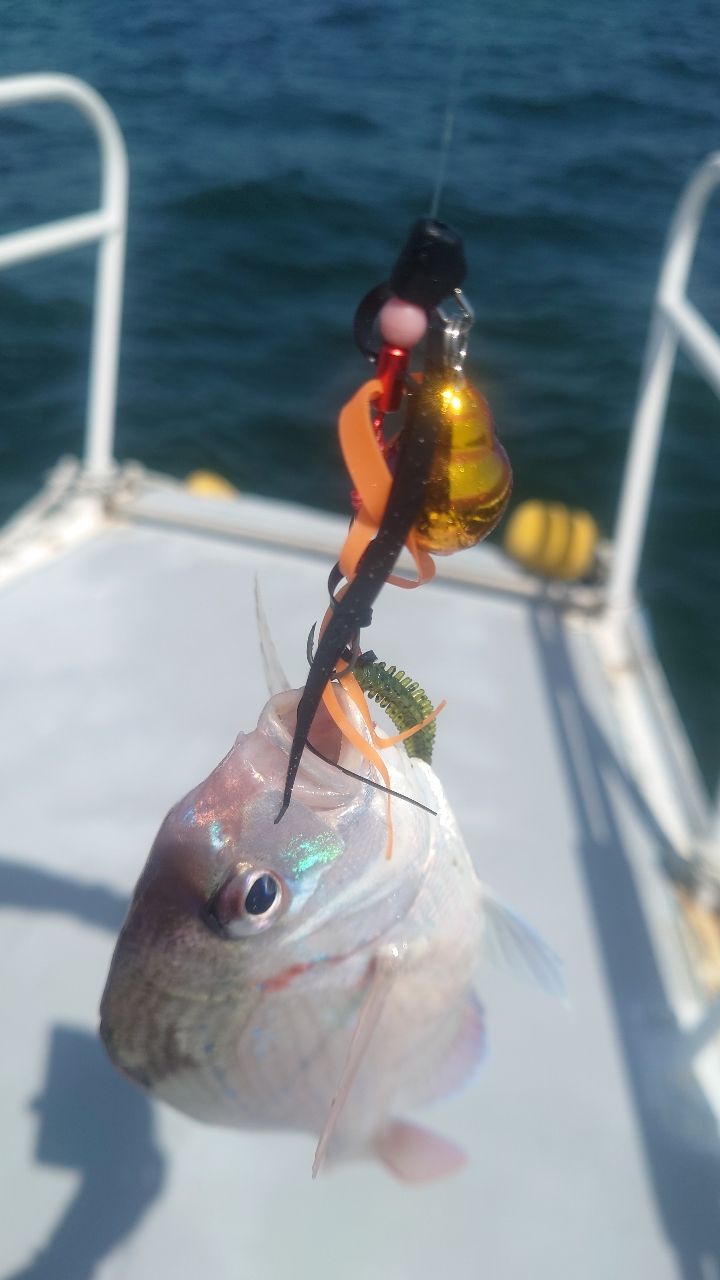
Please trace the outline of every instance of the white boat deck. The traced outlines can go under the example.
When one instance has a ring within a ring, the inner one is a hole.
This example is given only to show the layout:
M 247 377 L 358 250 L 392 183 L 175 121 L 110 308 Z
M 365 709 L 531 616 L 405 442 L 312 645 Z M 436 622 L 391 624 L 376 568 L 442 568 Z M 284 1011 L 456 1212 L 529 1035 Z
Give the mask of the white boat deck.
M 60 522 L 30 527 L 0 559 L 0 706 L 0 897 L 5 975 L 0 991 L 4 1049 L 1 1058 L 0 1275 L 18 1280 L 147 1280 L 151 1277 L 226 1280 L 525 1280 L 720 1278 L 720 1152 L 713 1098 L 720 1076 L 712 1045 L 698 1058 L 684 1028 L 702 1014 L 703 1002 L 683 948 L 674 895 L 661 870 L 669 842 L 647 802 L 622 717 L 622 700 L 604 668 L 593 618 L 559 608 L 488 548 L 467 555 L 462 573 L 509 589 L 440 581 L 414 593 L 383 591 L 368 640 L 379 656 L 408 668 L 434 699 L 447 696 L 434 759 L 482 876 L 537 926 L 565 959 L 570 1010 L 488 972 L 486 1002 L 491 1051 L 483 1076 L 469 1090 L 423 1113 L 424 1121 L 464 1143 L 471 1159 L 459 1177 L 421 1189 L 399 1187 L 378 1165 L 346 1166 L 311 1182 L 311 1138 L 208 1129 L 153 1103 L 112 1071 L 97 1039 L 97 1009 L 115 937 L 131 889 L 166 808 L 215 766 L 240 728 L 253 726 L 265 699 L 253 613 L 255 573 L 289 674 L 302 683 L 307 630 L 324 608 L 327 575 L 344 523 L 269 503 L 215 505 L 217 531 L 198 531 L 211 507 L 168 487 L 142 494 L 127 509 L 56 552 Z

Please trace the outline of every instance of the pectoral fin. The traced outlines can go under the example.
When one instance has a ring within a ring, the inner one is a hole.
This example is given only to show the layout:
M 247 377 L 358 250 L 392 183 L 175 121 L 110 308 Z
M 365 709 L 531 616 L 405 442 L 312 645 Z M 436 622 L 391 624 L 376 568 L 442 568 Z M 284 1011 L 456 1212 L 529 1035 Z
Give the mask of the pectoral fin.
M 404 954 L 400 947 L 390 944 L 380 950 L 372 959 L 369 985 L 362 1004 L 341 1077 L 331 1103 L 327 1118 L 318 1142 L 312 1169 L 312 1177 L 316 1177 L 322 1165 L 330 1141 L 335 1130 L 376 1028 L 392 985 L 403 964 Z
M 392 1121 L 375 1142 L 375 1150 L 386 1167 L 401 1181 L 414 1184 L 418 1184 L 448 1176 L 458 1171 L 466 1162 L 466 1156 L 462 1149 L 450 1140 L 420 1126 L 400 1121 Z
M 538 933 L 515 912 L 496 897 L 487 887 L 483 885 L 481 910 L 483 914 L 482 956 L 515 978 L 538 987 L 548 994 L 566 999 L 562 962 L 555 952 L 545 943 Z

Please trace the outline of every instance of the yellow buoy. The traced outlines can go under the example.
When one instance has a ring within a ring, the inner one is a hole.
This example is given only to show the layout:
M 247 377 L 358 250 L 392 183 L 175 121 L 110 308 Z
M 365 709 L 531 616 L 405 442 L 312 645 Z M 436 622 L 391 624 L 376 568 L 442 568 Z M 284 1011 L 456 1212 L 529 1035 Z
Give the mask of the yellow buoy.
M 518 506 L 509 518 L 504 535 L 504 546 L 507 553 L 525 568 L 542 576 L 570 581 L 576 581 L 588 576 L 593 568 L 599 532 L 596 522 L 589 513 L 579 510 L 572 510 L 560 503 L 546 503 L 532 499 Z
M 232 484 L 223 477 L 215 473 L 205 470 L 196 470 L 188 475 L 185 482 L 187 489 L 199 496 L 220 499 L 228 499 L 237 495 L 238 491 Z

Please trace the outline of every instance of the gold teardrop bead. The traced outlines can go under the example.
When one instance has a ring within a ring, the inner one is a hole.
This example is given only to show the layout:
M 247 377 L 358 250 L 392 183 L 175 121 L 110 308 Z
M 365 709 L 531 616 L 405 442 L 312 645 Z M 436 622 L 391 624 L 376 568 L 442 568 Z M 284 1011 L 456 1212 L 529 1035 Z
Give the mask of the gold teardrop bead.
M 498 522 L 507 504 L 512 486 L 512 472 L 508 458 L 495 433 L 491 410 L 486 400 L 468 382 L 456 389 L 444 381 L 428 379 L 423 385 L 420 395 L 431 398 L 437 435 L 437 442 L 425 493 L 425 502 L 414 527 L 420 546 L 431 553 L 443 555 L 473 546 L 489 534 Z

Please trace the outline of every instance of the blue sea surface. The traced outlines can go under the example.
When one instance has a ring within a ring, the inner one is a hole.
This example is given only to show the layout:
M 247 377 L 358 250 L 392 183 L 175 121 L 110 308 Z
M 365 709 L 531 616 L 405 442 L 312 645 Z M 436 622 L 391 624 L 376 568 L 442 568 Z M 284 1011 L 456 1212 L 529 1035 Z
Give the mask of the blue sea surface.
M 612 527 L 655 281 L 668 222 L 684 181 L 708 152 L 720 146 L 720 14 L 714 0 L 513 1 L 426 6 L 414 0 L 295 0 L 195 3 L 34 0 L 4 7 L 0 75 L 59 70 L 85 78 L 108 99 L 126 136 L 131 168 L 130 222 L 117 438 L 118 454 L 180 476 L 197 467 L 217 469 L 242 489 L 344 511 L 348 495 L 335 437 L 336 410 L 368 371 L 351 341 L 352 314 L 361 294 L 386 275 L 412 220 L 429 210 L 459 29 L 462 51 L 458 109 L 440 214 L 464 235 L 470 268 L 467 290 L 478 312 L 469 361 L 474 378 L 488 394 L 516 473 L 515 501 L 538 496 L 589 508 L 607 533 Z M 681 360 L 661 454 L 641 582 L 671 684 L 708 777 L 718 770 L 720 707 L 720 408 Z M 81 448 L 93 253 L 84 250 L 7 271 L 0 277 L 0 517 L 32 494 L 57 456 Z M 98 165 L 85 126 L 69 109 L 53 106 L 5 112 L 0 119 L 0 232 L 92 207 L 97 197 Z M 712 321 L 720 323 L 720 214 L 712 207 L 694 273 L 691 294 Z

